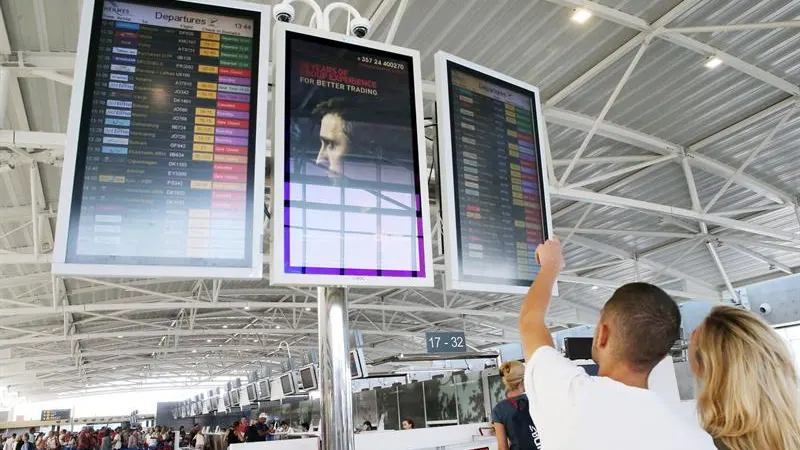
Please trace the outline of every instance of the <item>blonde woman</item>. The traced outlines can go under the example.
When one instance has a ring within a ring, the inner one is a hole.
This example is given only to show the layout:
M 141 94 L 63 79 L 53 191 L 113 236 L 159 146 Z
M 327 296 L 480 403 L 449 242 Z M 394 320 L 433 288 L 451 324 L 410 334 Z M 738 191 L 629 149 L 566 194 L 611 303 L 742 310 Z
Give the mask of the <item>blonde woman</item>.
M 717 447 L 722 450 L 800 450 L 800 400 L 798 396 L 798 380 L 789 348 L 773 329 L 750 311 L 719 305 L 710 314 L 692 334 L 689 351 L 690 367 L 697 378 L 700 389 L 697 401 L 698 413 L 702 427 L 714 437 Z
M 524 377 L 525 367 L 520 361 L 510 361 L 501 365 L 500 371 L 506 391 L 507 398 L 495 406 L 492 411 L 492 422 L 498 444 L 498 450 L 537 450 L 541 448 L 538 434 L 530 416 L 528 399 L 524 392 Z

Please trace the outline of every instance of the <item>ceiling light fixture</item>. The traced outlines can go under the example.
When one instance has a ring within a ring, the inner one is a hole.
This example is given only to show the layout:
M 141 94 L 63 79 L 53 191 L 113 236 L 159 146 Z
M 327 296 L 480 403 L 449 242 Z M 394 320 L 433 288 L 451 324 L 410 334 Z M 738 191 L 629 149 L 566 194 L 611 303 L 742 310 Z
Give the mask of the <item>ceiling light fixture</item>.
M 197 353 L 197 351 L 198 350 L 194 349 L 190 352 L 195 353 Z
M 211 343 L 213 341 L 211 339 L 207 339 L 206 341 L 207 343 Z
M 575 8 L 571 17 L 571 21 L 580 24 L 584 24 L 593 16 L 592 12 L 584 8 Z
M 227 329 L 228 327 L 228 325 L 223 325 L 222 327 L 223 329 Z
M 311 311 L 312 308 L 308 307 L 307 308 L 306 306 L 305 311 Z
M 244 310 L 250 310 L 250 306 L 246 306 L 245 305 Z
M 259 342 L 258 339 L 254 339 L 253 341 L 254 343 L 258 343 Z
M 275 327 L 276 329 L 280 329 L 281 328 L 280 325 L 276 325 Z
M 123 339 L 125 337 L 122 335 L 116 336 L 120 339 Z
M 704 64 L 705 67 L 709 69 L 713 69 L 722 65 L 723 61 L 719 58 L 715 56 L 711 56 L 713 57 L 708 58 Z
M 593 285 L 591 288 L 591 290 L 597 290 L 600 288 L 596 285 Z

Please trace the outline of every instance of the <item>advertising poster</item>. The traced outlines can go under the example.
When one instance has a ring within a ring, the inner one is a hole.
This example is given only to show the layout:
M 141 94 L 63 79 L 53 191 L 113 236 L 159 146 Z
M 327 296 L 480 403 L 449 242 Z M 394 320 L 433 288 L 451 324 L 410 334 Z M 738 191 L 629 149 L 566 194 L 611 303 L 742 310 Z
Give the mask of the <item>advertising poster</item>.
M 285 43 L 284 79 L 282 132 L 283 148 L 276 147 L 276 152 L 282 152 L 283 185 L 282 194 L 282 229 L 276 231 L 284 239 L 273 251 L 280 258 L 275 262 L 285 274 L 308 276 L 306 280 L 328 281 L 337 276 L 363 283 L 375 278 L 394 279 L 387 282 L 403 285 L 405 280 L 425 280 L 430 274 L 427 247 L 427 186 L 421 185 L 421 134 L 415 73 L 415 58 L 406 54 L 394 53 L 286 30 Z

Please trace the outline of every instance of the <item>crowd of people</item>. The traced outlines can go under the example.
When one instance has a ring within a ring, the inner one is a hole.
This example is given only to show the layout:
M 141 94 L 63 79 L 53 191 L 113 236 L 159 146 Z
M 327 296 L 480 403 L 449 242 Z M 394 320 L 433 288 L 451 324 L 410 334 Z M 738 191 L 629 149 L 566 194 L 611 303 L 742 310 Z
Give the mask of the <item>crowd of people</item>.
M 79 432 L 70 432 L 66 430 L 43 432 L 37 432 L 36 428 L 31 428 L 28 433 L 12 434 L 6 434 L 2 450 L 103 450 L 142 449 L 146 448 L 166 450 L 173 448 L 174 435 L 170 429 L 160 427 L 150 428 L 145 432 L 140 428 L 120 427 L 113 429 L 104 426 L 96 430 L 92 427 L 82 427 Z
M 246 417 L 242 417 L 239 421 L 234 423 L 228 428 L 223 440 L 224 447 L 233 444 L 251 442 L 273 441 L 278 434 L 294 433 L 298 431 L 303 432 L 309 431 L 311 425 L 307 423 L 301 424 L 300 430 L 296 430 L 291 427 L 287 421 L 268 421 L 268 415 L 265 413 L 261 413 L 257 420 L 250 420 Z
M 800 399 L 797 375 L 788 346 L 772 328 L 752 312 L 733 306 L 717 306 L 691 334 L 688 351 L 689 365 L 698 382 L 697 410 L 699 423 L 682 416 L 657 393 L 648 389 L 648 379 L 655 366 L 664 359 L 680 336 L 681 316 L 676 302 L 660 288 L 646 283 L 630 283 L 617 289 L 603 307 L 593 340 L 592 356 L 599 367 L 598 376 L 593 377 L 555 350 L 552 336 L 545 321 L 554 285 L 564 263 L 560 241 L 554 239 L 540 245 L 536 253 L 542 267 L 524 299 L 520 314 L 519 328 L 527 363 L 511 362 L 500 367 L 509 398 L 494 407 L 493 416 L 499 450 L 642 450 L 796 450 L 800 449 Z

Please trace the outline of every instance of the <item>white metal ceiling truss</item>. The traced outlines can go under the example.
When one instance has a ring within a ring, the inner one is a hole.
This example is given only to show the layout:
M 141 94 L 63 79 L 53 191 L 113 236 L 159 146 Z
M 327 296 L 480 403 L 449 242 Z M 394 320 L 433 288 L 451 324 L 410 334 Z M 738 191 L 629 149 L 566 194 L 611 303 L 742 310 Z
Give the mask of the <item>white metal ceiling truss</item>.
M 701 6 L 723 0 L 683 0 L 652 22 L 599 3 L 582 0 L 546 0 L 561 7 L 589 9 L 599 21 L 615 24 L 614 31 L 630 29 L 636 33 L 545 99 L 544 110 L 553 157 L 549 160 L 556 230 L 566 243 L 567 268 L 561 279 L 562 294 L 549 313 L 553 329 L 596 321 L 609 291 L 626 282 L 640 280 L 658 283 L 677 299 L 738 300 L 736 286 L 789 274 L 800 271 L 799 184 L 790 185 L 754 167 L 783 135 L 800 128 L 797 118 L 798 84 L 763 67 L 703 42 L 710 33 L 796 29 L 800 23 L 792 20 L 761 21 L 708 25 L 701 17 L 685 26 L 667 27 Z M 7 18 L 0 18 L 0 88 L 6 78 L 9 87 L 0 94 L 0 221 L 0 382 L 28 398 L 49 397 L 54 391 L 162 389 L 191 386 L 208 389 L 219 384 L 218 377 L 246 373 L 269 361 L 278 370 L 287 363 L 285 344 L 291 345 L 296 364 L 309 357 L 316 345 L 316 293 L 304 288 L 271 288 L 266 281 L 175 280 L 169 279 L 117 280 L 54 277 L 49 273 L 59 169 L 64 140 L 61 122 L 68 106 L 57 100 L 60 91 L 72 85 L 73 52 L 52 51 L 45 1 L 27 2 L 34 17 L 22 18 L 39 47 L 12 47 Z M 720 58 L 727 69 L 737 71 L 783 94 L 776 102 L 756 112 L 742 105 L 743 117 L 691 142 L 675 142 L 609 121 L 609 115 L 646 56 L 652 56 L 656 44 L 665 42 L 703 56 Z M 368 359 L 421 349 L 425 330 L 465 330 L 473 349 L 517 341 L 516 318 L 520 296 L 443 292 L 440 276 L 434 289 L 355 289 L 351 292 L 350 327 L 362 333 Z M 453 12 L 447 23 L 432 22 L 455 4 L 451 0 L 412 3 L 406 0 L 353 0 L 374 22 L 369 36 L 392 43 L 434 27 L 440 31 L 419 50 L 427 61 L 481 4 L 473 1 Z M 447 49 L 455 54 L 477 44 L 477 62 L 503 49 L 500 32 L 487 40 L 481 37 L 508 8 L 518 9 L 507 27 L 525 26 L 523 21 L 546 3 L 500 1 Z M 603 108 L 591 115 L 560 106 L 611 70 L 620 74 L 611 90 L 599 92 Z M 739 159 L 722 155 L 717 148 L 755 129 L 761 130 Z M 22 94 L 21 80 L 46 80 L 38 104 Z M 664 190 L 678 189 L 682 197 L 661 202 L 642 193 L 653 183 Z M 45 106 L 50 110 L 31 132 L 28 111 Z M 423 21 L 405 20 L 413 7 L 427 9 Z M 423 85 L 427 101 L 435 95 L 433 82 Z M 444 257 L 438 248 L 435 269 L 441 272 Z M 523 68 L 521 60 L 505 68 L 510 73 Z M 311 17 L 303 11 L 297 19 L 306 23 Z M 598 145 L 618 150 L 598 153 Z M 67 4 L 77 12 L 78 0 Z

